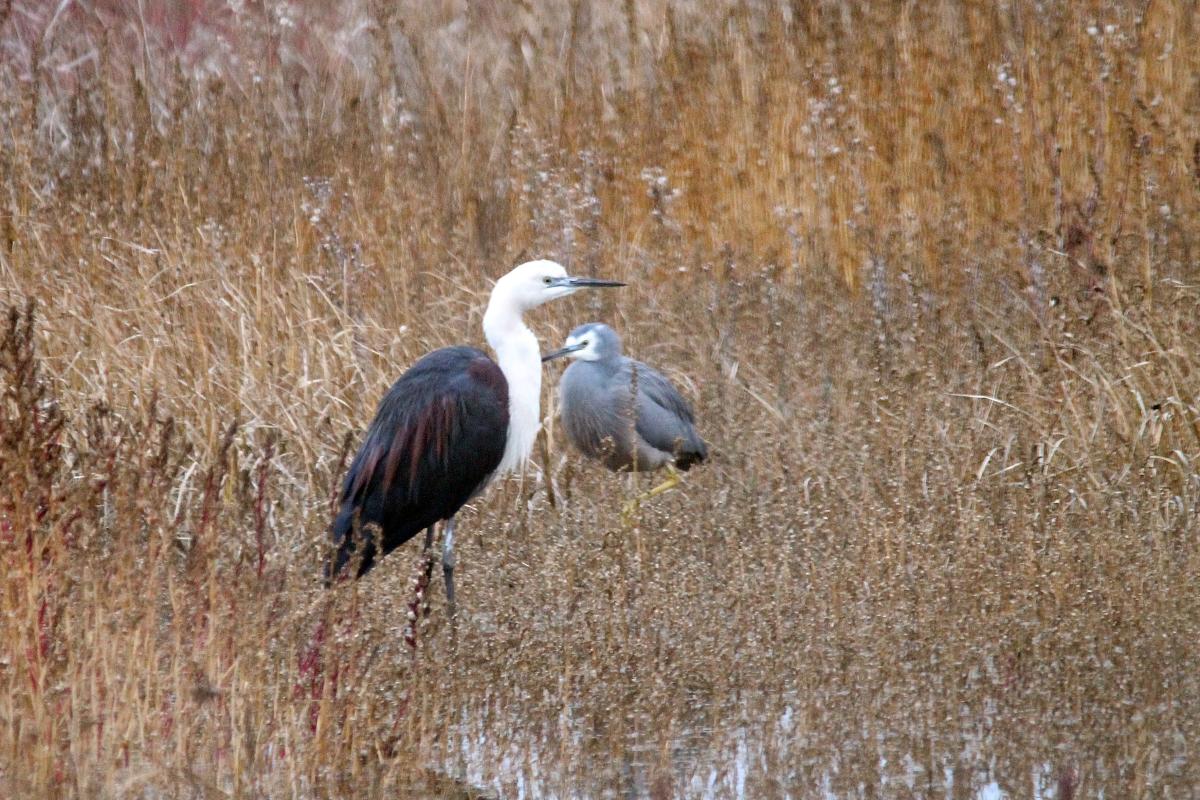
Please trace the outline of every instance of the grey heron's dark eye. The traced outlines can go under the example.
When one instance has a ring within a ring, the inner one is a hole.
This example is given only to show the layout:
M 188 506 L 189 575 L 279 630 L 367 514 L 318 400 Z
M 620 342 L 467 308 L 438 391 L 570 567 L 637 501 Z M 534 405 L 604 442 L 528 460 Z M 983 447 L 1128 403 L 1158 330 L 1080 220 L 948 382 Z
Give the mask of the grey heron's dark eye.
M 551 277 L 548 276 L 543 278 L 543 283 L 548 286 L 552 284 L 553 280 Z
M 589 346 L 589 344 L 588 340 L 584 340 L 579 343 L 585 348 Z

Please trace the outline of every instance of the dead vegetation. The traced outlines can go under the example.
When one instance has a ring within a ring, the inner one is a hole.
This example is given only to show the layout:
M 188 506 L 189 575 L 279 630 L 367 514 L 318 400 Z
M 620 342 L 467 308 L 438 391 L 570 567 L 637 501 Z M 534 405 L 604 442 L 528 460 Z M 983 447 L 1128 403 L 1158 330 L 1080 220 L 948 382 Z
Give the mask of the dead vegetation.
M 503 13 L 485 5 L 357 3 L 318 14 L 297 3 L 46 4 L 0 1 L 0 393 L 0 795 L 15 797 L 456 797 L 483 786 L 496 796 L 972 797 L 992 781 L 1011 796 L 1186 796 L 1198 783 L 1200 632 L 1200 349 L 1200 58 L 1194 10 L 1183 4 L 522 3 Z M 630 353 L 667 368 L 692 397 L 715 458 L 624 528 L 619 511 L 631 485 L 566 454 L 553 426 L 546 467 L 554 493 L 536 480 L 497 486 L 462 520 L 459 634 L 452 640 L 438 601 L 413 650 L 403 639 L 416 546 L 395 553 L 352 593 L 321 590 L 319 556 L 342 463 L 385 388 L 420 352 L 451 342 L 477 342 L 490 279 L 533 255 L 630 282 L 621 295 L 575 299 L 537 311 L 533 324 L 548 348 L 584 320 L 606 320 L 623 333 Z M 329 630 L 319 675 L 305 657 L 322 619 Z

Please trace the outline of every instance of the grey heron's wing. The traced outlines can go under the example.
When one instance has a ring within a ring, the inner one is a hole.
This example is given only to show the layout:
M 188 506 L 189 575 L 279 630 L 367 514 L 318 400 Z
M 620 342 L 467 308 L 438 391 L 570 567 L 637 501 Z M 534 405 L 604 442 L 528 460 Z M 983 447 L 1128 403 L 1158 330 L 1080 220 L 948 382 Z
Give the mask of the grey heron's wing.
M 642 362 L 629 360 L 622 371 L 630 384 L 636 379 L 637 393 L 637 409 L 636 432 L 650 445 L 667 453 L 702 451 L 705 447 L 694 427 L 694 413 L 691 405 L 670 383 L 662 374 Z
M 694 424 L 694 414 L 692 406 L 659 371 L 641 362 L 629 360 L 623 369 L 627 372 L 637 369 L 637 385 L 639 393 L 670 413 L 684 420 L 690 424 Z

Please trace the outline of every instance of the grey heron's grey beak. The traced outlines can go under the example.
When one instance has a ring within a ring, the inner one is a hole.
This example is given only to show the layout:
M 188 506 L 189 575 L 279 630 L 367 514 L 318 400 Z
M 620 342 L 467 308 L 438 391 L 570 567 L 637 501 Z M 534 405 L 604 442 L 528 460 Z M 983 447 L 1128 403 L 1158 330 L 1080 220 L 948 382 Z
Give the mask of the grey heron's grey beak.
M 576 289 L 583 288 L 618 287 L 625 286 L 623 282 L 586 277 L 570 276 L 555 279 L 555 285 Z
M 542 364 L 583 349 L 587 346 L 585 342 L 564 347 L 547 354 L 542 357 Z

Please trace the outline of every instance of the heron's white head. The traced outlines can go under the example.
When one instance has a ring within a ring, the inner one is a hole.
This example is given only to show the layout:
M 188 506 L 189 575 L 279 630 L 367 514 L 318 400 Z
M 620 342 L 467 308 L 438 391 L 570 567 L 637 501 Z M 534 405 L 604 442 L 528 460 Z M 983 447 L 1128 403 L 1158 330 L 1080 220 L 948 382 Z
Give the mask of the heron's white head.
M 570 295 L 582 288 L 624 286 L 622 282 L 570 276 L 562 265 L 550 260 L 536 260 L 521 264 L 498 280 L 492 292 L 493 302 L 501 300 L 520 312 L 528 311 L 551 300 Z
M 603 323 L 589 323 L 576 327 L 568 336 L 563 347 L 542 357 L 542 361 L 546 362 L 563 356 L 586 361 L 598 361 L 618 358 L 622 352 L 620 336 L 611 328 Z
M 620 282 L 569 276 L 563 266 L 552 261 L 539 260 L 523 263 L 498 280 L 493 290 L 483 321 L 485 337 L 496 352 L 498 362 L 507 382 L 509 394 L 509 424 L 505 449 L 498 471 L 505 472 L 517 469 L 528 460 L 540 425 L 540 397 L 542 368 L 537 338 L 522 321 L 523 313 L 552 300 L 572 294 L 580 288 L 625 285 Z

